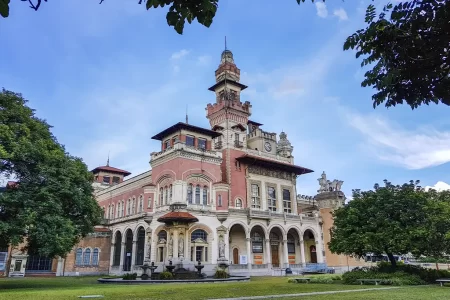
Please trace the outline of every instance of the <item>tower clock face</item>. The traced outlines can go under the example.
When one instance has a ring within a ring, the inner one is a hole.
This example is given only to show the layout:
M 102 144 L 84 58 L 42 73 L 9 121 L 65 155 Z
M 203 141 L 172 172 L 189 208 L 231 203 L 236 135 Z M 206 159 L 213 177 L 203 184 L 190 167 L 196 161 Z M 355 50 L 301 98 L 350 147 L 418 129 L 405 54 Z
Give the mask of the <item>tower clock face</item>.
M 272 147 L 270 143 L 271 142 L 265 142 L 264 147 L 267 152 L 270 152 L 272 148 Z

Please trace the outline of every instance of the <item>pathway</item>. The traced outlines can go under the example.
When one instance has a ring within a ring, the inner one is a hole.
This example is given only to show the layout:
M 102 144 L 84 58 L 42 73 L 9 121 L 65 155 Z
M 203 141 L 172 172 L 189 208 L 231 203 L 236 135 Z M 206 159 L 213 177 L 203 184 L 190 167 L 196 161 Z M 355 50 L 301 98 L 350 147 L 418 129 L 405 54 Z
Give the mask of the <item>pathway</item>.
M 208 299 L 211 300 L 242 300 L 265 299 L 282 298 L 289 297 L 295 297 L 308 296 L 319 295 L 334 294 L 341 293 L 360 292 L 369 291 L 380 290 L 384 290 L 397 289 L 401 287 L 387 287 L 385 288 L 368 288 L 364 289 L 346 290 L 331 291 L 317 292 L 300 293 L 294 294 L 283 294 L 275 295 L 253 296 L 242 297 L 230 298 L 220 298 Z

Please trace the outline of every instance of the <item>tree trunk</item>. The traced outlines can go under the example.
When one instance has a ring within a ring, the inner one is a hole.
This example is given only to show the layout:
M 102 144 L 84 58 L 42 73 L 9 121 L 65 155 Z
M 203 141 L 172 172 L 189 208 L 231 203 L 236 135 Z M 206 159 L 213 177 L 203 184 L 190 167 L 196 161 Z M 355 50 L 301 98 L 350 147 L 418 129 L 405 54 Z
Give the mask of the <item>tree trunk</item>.
M 390 263 L 391 261 L 391 266 L 395 268 L 396 266 L 396 264 L 397 262 L 392 253 L 387 253 L 387 255 L 389 259 Z
M 439 264 L 436 260 L 435 266 L 436 264 L 436 270 L 439 270 Z

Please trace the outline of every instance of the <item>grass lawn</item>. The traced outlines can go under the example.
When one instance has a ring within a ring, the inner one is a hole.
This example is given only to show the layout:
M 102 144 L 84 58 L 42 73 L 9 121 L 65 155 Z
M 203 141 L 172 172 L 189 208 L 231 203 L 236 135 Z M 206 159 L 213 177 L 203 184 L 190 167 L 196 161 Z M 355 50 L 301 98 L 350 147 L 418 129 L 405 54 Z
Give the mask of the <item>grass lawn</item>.
M 288 283 L 288 277 L 253 277 L 250 282 L 206 284 L 173 284 L 151 285 L 126 285 L 100 284 L 96 282 L 97 277 L 68 277 L 64 278 L 14 278 L 0 279 L 0 299 L 5 300 L 10 299 L 31 300 L 50 299 L 78 299 L 77 296 L 99 294 L 104 295 L 104 299 L 123 299 L 136 300 L 159 299 L 180 299 L 184 300 L 234 297 L 299 293 L 356 289 L 367 288 L 374 288 L 375 286 L 344 285 L 338 284 L 300 284 Z M 374 299 L 405 299 L 409 300 L 420 299 L 450 299 L 450 288 L 435 286 L 427 287 L 404 287 L 399 289 L 336 294 L 302 297 L 302 299 L 328 300 L 335 299 L 363 299 L 367 300 Z

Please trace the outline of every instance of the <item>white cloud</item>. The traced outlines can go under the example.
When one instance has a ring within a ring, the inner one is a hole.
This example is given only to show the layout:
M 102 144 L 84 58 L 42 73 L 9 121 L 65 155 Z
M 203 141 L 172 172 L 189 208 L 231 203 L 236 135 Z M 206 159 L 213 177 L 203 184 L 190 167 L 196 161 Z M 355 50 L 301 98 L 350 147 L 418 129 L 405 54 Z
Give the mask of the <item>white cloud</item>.
M 335 9 L 333 13 L 334 16 L 338 17 L 340 21 L 343 21 L 348 20 L 348 16 L 346 12 L 343 8 L 338 8 L 340 9 Z
M 325 3 L 323 2 L 317 1 L 315 4 L 317 12 L 317 15 L 322 18 L 326 18 L 328 15 L 328 11 Z
M 426 186 L 425 189 L 427 192 L 429 189 L 433 189 L 439 192 L 442 191 L 446 190 L 450 190 L 450 185 L 442 181 L 438 181 L 434 186 Z
M 183 49 L 179 51 L 172 54 L 171 56 L 171 60 L 179 60 L 186 56 L 191 52 L 185 49 Z
M 199 56 L 197 59 L 198 64 L 202 66 L 208 66 L 211 62 L 212 59 L 211 56 L 207 55 L 201 55 L 203 56 Z
M 424 126 L 420 127 L 415 130 L 408 130 L 383 118 L 373 115 L 363 115 L 355 113 L 347 113 L 346 116 L 349 124 L 357 130 L 364 136 L 365 142 L 362 146 L 372 155 L 379 159 L 395 165 L 401 166 L 410 169 L 421 169 L 439 165 L 450 162 L 450 131 L 441 131 L 429 126 Z

